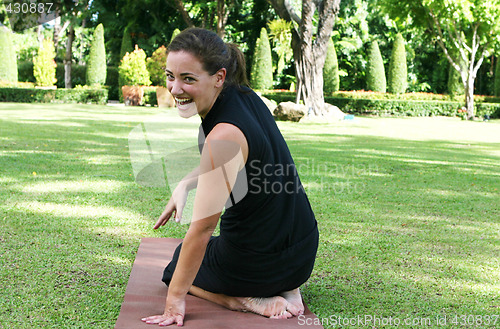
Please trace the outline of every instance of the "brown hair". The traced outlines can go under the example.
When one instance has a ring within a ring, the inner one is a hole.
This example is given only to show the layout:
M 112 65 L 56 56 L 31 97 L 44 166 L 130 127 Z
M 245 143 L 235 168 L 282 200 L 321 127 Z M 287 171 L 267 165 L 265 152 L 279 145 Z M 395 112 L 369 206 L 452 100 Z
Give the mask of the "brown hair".
M 226 77 L 224 85 L 247 86 L 249 85 L 246 75 L 246 66 L 243 54 L 235 44 L 226 44 L 215 32 L 200 28 L 189 28 L 184 30 L 174 38 L 167 48 L 167 52 L 184 51 L 188 52 L 200 60 L 205 71 L 212 75 L 222 68 L 226 68 Z

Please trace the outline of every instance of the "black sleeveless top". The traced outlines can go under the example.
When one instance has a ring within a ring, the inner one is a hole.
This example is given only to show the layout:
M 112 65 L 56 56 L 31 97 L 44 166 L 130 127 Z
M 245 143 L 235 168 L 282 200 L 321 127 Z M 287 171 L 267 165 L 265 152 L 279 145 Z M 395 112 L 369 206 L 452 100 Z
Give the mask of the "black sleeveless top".
M 278 272 L 298 266 L 315 258 L 318 239 L 317 223 L 310 204 L 300 180 L 293 160 L 287 145 L 269 110 L 257 94 L 248 88 L 229 86 L 224 89 L 202 122 L 200 133 L 200 141 L 219 123 L 229 123 L 239 128 L 246 137 L 249 149 L 245 170 L 240 171 L 235 186 L 246 183 L 248 192 L 234 204 L 226 209 L 221 217 L 220 228 L 220 236 L 224 243 L 224 249 L 237 258 L 243 257 L 246 262 L 257 262 L 255 270 L 278 266 L 286 267 Z M 247 265 L 247 271 L 252 271 L 251 265 Z

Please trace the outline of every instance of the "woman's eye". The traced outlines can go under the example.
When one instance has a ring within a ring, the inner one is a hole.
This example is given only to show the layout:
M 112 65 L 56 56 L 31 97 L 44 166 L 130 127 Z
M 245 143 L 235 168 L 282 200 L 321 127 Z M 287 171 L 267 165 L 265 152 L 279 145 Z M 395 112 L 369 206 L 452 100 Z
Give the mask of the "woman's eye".
M 192 83 L 196 81 L 194 78 L 190 77 L 185 77 L 185 81 L 188 83 Z
M 174 79 L 173 75 L 169 74 L 165 75 L 167 76 L 167 80 L 171 81 L 175 80 Z

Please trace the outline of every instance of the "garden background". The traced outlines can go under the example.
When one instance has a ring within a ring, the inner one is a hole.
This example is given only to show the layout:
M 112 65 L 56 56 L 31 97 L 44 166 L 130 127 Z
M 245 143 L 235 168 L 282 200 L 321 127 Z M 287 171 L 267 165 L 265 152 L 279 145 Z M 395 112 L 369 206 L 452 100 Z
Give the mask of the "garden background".
M 292 152 L 320 225 L 321 239 L 315 270 L 302 292 L 311 309 L 323 320 L 326 328 L 333 328 L 332 319 L 369 315 L 402 319 L 432 319 L 432 327 L 438 327 L 436 319 L 448 318 L 446 328 L 481 326 L 495 328 L 500 324 L 500 234 L 500 122 L 500 55 L 496 17 L 500 16 L 499 1 L 428 1 L 431 10 L 448 9 L 460 29 L 448 29 L 440 36 L 430 23 L 418 21 L 395 4 L 392 0 L 328 0 L 339 5 L 323 68 L 324 100 L 355 116 L 354 120 L 278 122 Z M 297 100 L 296 60 L 292 37 L 299 25 L 282 17 L 276 4 L 284 1 L 95 0 L 91 1 L 53 1 L 60 9 L 59 18 L 39 25 L 28 19 L 8 19 L 9 0 L 0 5 L 0 238 L 0 328 L 67 328 L 111 328 L 115 323 L 140 238 L 147 236 L 183 238 L 187 226 L 170 225 L 158 232 L 150 229 L 168 200 L 168 191 L 136 184 L 130 162 L 127 138 L 133 127 L 160 114 L 180 128 L 170 137 L 180 141 L 196 132 L 200 119 L 180 120 L 173 109 L 158 108 L 156 87 L 164 86 L 165 46 L 178 31 L 190 26 L 202 26 L 218 32 L 226 41 L 238 43 L 246 58 L 251 86 L 276 103 Z M 485 54 L 479 66 L 476 55 L 477 75 L 474 80 L 474 121 L 468 121 L 465 106 L 466 87 L 438 42 L 456 39 L 476 40 L 472 32 L 477 21 Z M 138 86 L 144 93 L 139 106 L 123 106 L 122 86 Z M 302 12 L 301 1 L 288 1 L 296 13 Z M 311 25 L 316 30 L 321 14 L 311 16 Z M 398 1 L 404 7 L 411 8 L 412 1 Z

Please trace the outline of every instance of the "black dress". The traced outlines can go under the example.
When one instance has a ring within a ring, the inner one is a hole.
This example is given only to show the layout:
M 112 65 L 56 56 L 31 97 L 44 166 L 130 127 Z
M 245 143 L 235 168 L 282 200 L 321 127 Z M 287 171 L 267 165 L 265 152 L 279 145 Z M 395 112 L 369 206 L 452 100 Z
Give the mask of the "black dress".
M 231 194 L 232 207 L 227 205 L 220 222 L 220 236 L 211 238 L 202 264 L 193 285 L 214 293 L 243 297 L 268 297 L 277 295 L 281 292 L 295 289 L 307 281 L 312 271 L 317 251 L 319 234 L 315 217 L 300 180 L 288 147 L 268 108 L 254 92 L 245 87 L 239 88 L 229 86 L 224 89 L 202 122 L 200 133 L 207 136 L 218 123 L 229 123 L 239 128 L 246 137 L 249 149 L 245 169 L 238 175 L 235 186 L 241 183 L 249 188 L 244 197 L 235 200 Z M 162 280 L 168 285 L 171 281 L 182 243 L 175 251 L 173 259 L 165 269 Z

